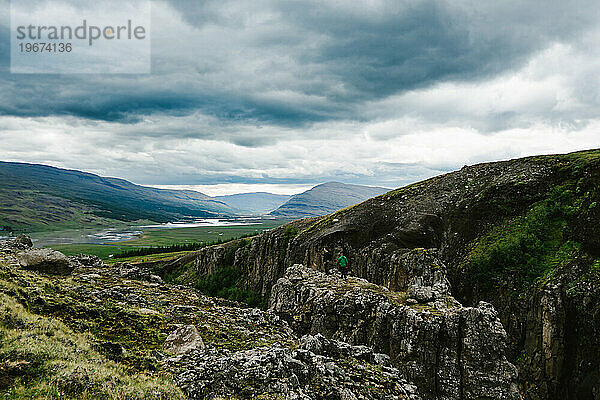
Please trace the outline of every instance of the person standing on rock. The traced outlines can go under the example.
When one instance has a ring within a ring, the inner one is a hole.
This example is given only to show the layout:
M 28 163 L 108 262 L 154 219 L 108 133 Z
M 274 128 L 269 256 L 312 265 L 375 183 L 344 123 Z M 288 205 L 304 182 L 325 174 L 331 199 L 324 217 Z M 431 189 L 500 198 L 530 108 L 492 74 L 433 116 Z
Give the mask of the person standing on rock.
M 340 271 L 343 278 L 346 278 L 348 274 L 349 264 L 348 259 L 344 256 L 343 252 L 340 252 L 340 255 L 337 261 L 337 265 Z

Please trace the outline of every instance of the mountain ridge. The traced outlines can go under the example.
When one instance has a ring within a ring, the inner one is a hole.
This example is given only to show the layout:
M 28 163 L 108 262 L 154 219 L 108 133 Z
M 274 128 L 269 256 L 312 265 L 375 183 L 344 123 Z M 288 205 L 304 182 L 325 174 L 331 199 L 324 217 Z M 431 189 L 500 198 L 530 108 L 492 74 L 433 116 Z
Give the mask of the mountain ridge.
M 360 203 L 370 198 L 384 193 L 390 190 L 386 188 L 367 186 L 348 184 L 333 181 L 320 184 L 302 193 L 293 196 L 284 204 L 277 209 L 268 214 L 268 215 L 290 218 L 300 218 L 320 216 L 326 215 L 352 205 Z
M 284 218 L 293 218 L 325 214 L 359 202 L 387 189 L 331 182 L 318 185 L 306 192 L 294 196 L 273 194 L 266 192 L 243 193 L 212 197 L 194 190 L 179 190 L 150 187 L 136 184 L 121 178 L 105 177 L 88 172 L 51 166 L 42 164 L 0 161 L 0 230 L 10 231 L 58 230 L 71 228 L 98 227 L 143 220 L 161 223 L 189 217 L 211 218 L 244 215 L 267 215 Z
M 234 215 L 235 211 L 225 203 L 195 191 L 181 191 L 153 188 L 135 184 L 123 179 L 104 177 L 87 172 L 38 164 L 10 162 L 0 161 L 0 208 L 2 212 L 0 225 L 21 229 L 31 227 L 53 227 L 122 221 L 127 222 L 144 219 L 159 222 L 165 222 L 186 216 L 204 217 Z

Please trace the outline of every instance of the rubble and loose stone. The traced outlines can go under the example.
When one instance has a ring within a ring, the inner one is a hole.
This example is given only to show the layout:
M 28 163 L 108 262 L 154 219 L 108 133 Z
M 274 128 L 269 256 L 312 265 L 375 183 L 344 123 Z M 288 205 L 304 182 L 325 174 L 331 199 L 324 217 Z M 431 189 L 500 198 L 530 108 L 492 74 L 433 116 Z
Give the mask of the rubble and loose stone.
M 218 396 L 237 396 L 248 399 L 267 393 L 275 398 L 312 400 L 323 399 L 347 400 L 351 399 L 380 400 L 422 400 L 416 387 L 405 380 L 399 370 L 387 365 L 387 358 L 373 353 L 370 349 L 363 346 L 351 346 L 346 343 L 327 339 L 321 335 L 311 336 L 301 337 L 298 348 L 292 349 L 277 343 L 270 346 L 236 352 L 211 347 L 167 359 L 163 362 L 182 371 L 174 376 L 176 383 L 192 398 L 211 398 Z

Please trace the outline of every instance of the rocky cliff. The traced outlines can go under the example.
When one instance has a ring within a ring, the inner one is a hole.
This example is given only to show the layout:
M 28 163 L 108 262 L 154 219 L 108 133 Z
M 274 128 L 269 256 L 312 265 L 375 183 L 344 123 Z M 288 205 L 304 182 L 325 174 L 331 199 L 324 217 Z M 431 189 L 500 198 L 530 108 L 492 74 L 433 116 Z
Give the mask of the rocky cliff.
M 319 334 L 355 345 L 365 345 L 377 352 L 388 355 L 393 366 L 418 387 L 426 399 L 520 399 L 516 383 L 517 369 L 505 358 L 506 334 L 493 307 L 483 301 L 476 307 L 463 307 L 445 290 L 436 290 L 437 282 L 427 285 L 419 274 L 414 276 L 410 291 L 406 293 L 393 292 L 359 278 L 342 279 L 336 276 L 328 275 L 300 265 L 289 267 L 273 288 L 270 303 L 271 309 L 288 322 L 300 334 Z M 412 258 L 425 270 L 445 280 L 444 271 L 437 270 L 439 263 L 430 264 L 431 257 L 411 253 Z
M 439 260 L 447 266 L 449 281 L 456 299 L 466 306 L 477 306 L 481 300 L 494 306 L 508 335 L 507 358 L 519 369 L 519 389 L 526 399 L 600 399 L 600 306 L 598 302 L 600 271 L 600 237 L 597 232 L 600 221 L 600 151 L 594 150 L 563 155 L 543 156 L 469 166 L 457 171 L 396 190 L 323 218 L 297 221 L 245 242 L 236 242 L 202 251 L 165 267 L 178 281 L 190 283 L 229 264 L 243 272 L 239 285 L 268 297 L 274 284 L 284 275 L 286 268 L 298 263 L 320 271 L 333 262 L 330 255 L 343 251 L 350 260 L 351 274 L 394 291 L 408 291 L 412 272 L 405 254 L 416 248 L 437 249 Z

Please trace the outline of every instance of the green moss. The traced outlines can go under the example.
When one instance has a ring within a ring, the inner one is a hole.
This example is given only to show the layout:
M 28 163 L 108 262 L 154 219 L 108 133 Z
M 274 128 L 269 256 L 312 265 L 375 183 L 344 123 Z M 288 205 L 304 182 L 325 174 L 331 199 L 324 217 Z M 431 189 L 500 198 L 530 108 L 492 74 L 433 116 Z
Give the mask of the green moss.
M 524 216 L 516 217 L 494 228 L 484 237 L 475 243 L 463 267 L 471 278 L 473 284 L 485 292 L 510 282 L 520 291 L 529 287 L 537 280 L 546 276 L 559 266 L 571 260 L 581 247 L 579 243 L 567 241 L 564 234 L 569 218 L 578 211 L 578 201 L 568 186 L 553 188 L 545 200 L 535 203 Z
M 282 239 L 282 242 L 279 251 L 279 257 L 282 262 L 285 258 L 288 246 L 291 241 L 298 235 L 298 231 L 297 227 L 292 224 L 286 226 Z
M 431 305 L 427 303 L 421 303 L 417 304 L 411 305 L 409 307 L 419 312 L 426 312 L 434 316 L 443 316 L 446 314 L 442 311 L 437 309 Z

